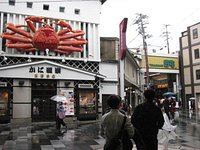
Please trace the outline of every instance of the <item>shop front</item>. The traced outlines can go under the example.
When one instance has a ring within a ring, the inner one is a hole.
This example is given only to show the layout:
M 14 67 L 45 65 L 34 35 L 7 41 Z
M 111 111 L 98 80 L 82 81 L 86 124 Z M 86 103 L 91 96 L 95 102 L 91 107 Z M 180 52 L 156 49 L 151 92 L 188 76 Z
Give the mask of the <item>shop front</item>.
M 50 99 L 52 96 L 57 95 L 59 91 L 63 91 L 70 102 L 63 103 L 66 105 L 66 117 L 75 117 L 80 120 L 86 120 L 97 119 L 98 113 L 98 105 L 99 91 L 98 86 L 99 80 L 102 76 L 101 75 L 71 67 L 57 63 L 52 61 L 42 60 L 43 61 L 32 62 L 1 67 L 0 70 L 1 78 L 0 76 L 1 82 L 5 77 L 8 81 L 10 78 L 13 82 L 11 88 L 7 86 L 0 88 L 0 122 L 23 123 L 29 122 L 48 121 L 55 121 L 56 111 L 56 102 Z

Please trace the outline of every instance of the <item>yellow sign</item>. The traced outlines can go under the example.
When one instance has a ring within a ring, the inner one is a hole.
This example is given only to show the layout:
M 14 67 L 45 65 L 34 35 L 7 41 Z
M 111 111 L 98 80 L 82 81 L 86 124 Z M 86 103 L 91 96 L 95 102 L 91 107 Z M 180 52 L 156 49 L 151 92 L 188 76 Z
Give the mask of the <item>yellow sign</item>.
M 150 69 L 175 69 L 175 70 L 179 69 L 178 56 L 177 58 L 175 57 L 170 57 L 154 56 L 148 56 L 148 64 Z M 142 65 L 141 63 L 142 68 L 145 68 L 146 66 L 145 59 L 142 59 Z

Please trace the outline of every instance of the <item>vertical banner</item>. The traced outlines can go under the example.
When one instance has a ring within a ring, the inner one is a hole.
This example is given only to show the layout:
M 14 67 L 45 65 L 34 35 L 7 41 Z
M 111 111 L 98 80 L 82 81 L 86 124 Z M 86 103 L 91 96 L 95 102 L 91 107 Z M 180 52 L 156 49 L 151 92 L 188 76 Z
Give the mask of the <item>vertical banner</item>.
M 128 18 L 124 18 L 121 22 L 119 26 L 120 30 L 120 54 L 119 52 L 120 56 L 120 59 L 124 59 L 126 55 L 127 46 L 126 43 L 126 34 L 127 26 Z
M 120 95 L 123 100 L 125 95 L 124 92 L 125 94 L 124 87 L 124 71 L 125 73 L 124 68 L 124 59 L 126 55 L 127 46 L 126 45 L 126 35 L 127 23 L 128 19 L 126 18 L 124 18 L 121 22 L 119 26 L 120 32 L 120 48 L 119 53 L 120 57 L 119 55 L 120 61 L 120 76 L 119 74 L 120 78 Z

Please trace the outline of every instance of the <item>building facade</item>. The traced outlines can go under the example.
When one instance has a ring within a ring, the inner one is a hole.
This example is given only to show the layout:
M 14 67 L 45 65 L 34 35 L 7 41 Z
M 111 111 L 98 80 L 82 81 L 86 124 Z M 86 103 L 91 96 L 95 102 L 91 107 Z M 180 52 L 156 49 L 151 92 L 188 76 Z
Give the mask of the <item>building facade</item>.
M 117 94 L 121 96 L 124 101 L 127 107 L 131 110 L 139 103 L 140 103 L 141 97 L 141 93 L 140 78 L 139 74 L 140 70 L 139 64 L 135 59 L 132 53 L 127 49 L 126 54 L 124 58 L 124 62 L 122 67 L 119 66 L 122 64 L 120 64 L 122 60 L 120 60 L 119 51 L 119 38 L 111 37 L 101 37 L 101 58 L 100 69 L 100 73 L 106 76 L 106 78 L 100 83 L 106 87 L 102 86 L 102 97 L 103 113 L 104 113 L 107 107 L 107 101 L 106 103 L 107 97 L 111 94 Z M 121 79 L 120 73 L 122 72 L 123 76 Z M 119 80 L 123 80 L 121 85 Z M 123 95 L 120 95 L 120 93 L 123 93 Z M 122 88 L 122 92 L 120 91 Z M 131 113 L 131 111 L 128 112 Z
M 180 67 L 181 75 L 182 94 L 183 104 L 184 108 L 191 109 L 200 109 L 200 35 L 200 23 L 196 23 L 196 24 L 189 26 L 186 31 L 182 32 L 182 34 L 179 40 L 180 42 L 180 63 L 181 69 Z
M 66 103 L 66 108 L 70 104 L 70 109 L 66 115 L 70 118 L 81 120 L 96 119 L 102 113 L 101 98 L 101 90 L 100 86 L 102 81 L 107 77 L 100 73 L 100 43 L 99 30 L 101 6 L 105 1 L 96 0 L 87 2 L 78 0 L 62 2 L 53 0 L 45 1 L 35 1 L 27 2 L 20 0 L 7 0 L 9 1 L 0 4 L 0 34 L 6 31 L 6 24 L 11 23 L 15 25 L 27 25 L 26 17 L 33 16 L 45 17 L 44 22 L 52 26 L 56 33 L 64 28 L 56 24 L 52 24 L 52 20 L 56 22 L 63 20 L 69 24 L 73 30 L 82 30 L 85 34 L 81 37 L 87 40 L 87 44 L 83 45 L 83 52 L 74 52 L 66 54 L 53 51 L 54 50 L 42 50 L 38 49 L 34 51 L 17 50 L 16 48 L 8 48 L 5 44 L 7 40 L 0 38 L 0 121 L 2 123 L 8 122 L 17 123 L 25 123 L 35 121 L 54 121 L 56 113 L 56 103 L 49 98 L 57 94 L 61 91 L 65 93 L 69 98 L 70 103 Z M 42 25 L 35 21 L 33 24 L 37 31 Z M 21 29 L 29 32 L 31 30 L 22 27 Z
M 177 98 L 177 102 L 180 101 L 180 90 L 179 67 L 179 60 L 178 55 L 160 54 L 151 53 L 153 54 L 148 54 L 148 59 L 149 75 L 149 81 L 150 87 L 152 87 L 156 90 L 157 98 L 159 98 L 159 99 L 163 98 L 163 94 L 167 92 L 172 92 L 176 94 L 177 95 L 176 100 Z M 141 61 L 141 71 L 144 77 L 146 78 L 146 65 L 147 65 L 144 58 Z M 143 87 L 143 90 L 146 86 L 146 82 L 141 85 L 145 85 L 145 87 Z

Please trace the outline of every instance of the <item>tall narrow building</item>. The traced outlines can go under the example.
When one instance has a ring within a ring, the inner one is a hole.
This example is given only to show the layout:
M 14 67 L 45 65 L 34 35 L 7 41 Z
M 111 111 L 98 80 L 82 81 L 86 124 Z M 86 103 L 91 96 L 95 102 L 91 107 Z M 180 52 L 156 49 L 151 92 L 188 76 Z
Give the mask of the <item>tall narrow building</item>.
M 183 107 L 187 109 L 192 109 L 197 111 L 200 107 L 200 23 L 196 23 L 196 24 L 189 26 L 186 31 L 182 32 L 182 34 L 179 40 L 180 42 L 180 69 L 181 83 L 182 97 Z

